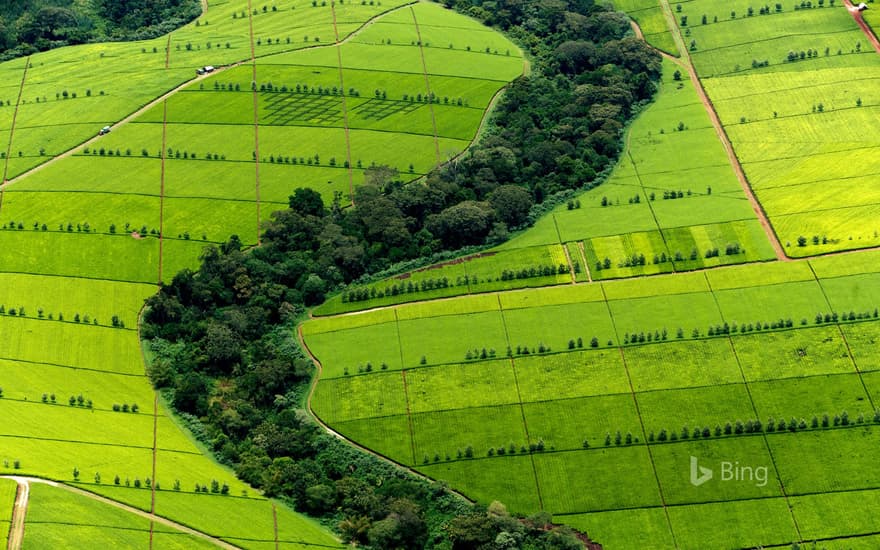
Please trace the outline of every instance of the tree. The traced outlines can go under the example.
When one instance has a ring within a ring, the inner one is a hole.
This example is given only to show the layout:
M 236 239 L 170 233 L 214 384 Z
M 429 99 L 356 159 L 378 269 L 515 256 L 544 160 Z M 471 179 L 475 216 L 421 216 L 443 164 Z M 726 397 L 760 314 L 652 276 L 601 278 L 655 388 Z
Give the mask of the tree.
M 488 198 L 494 212 L 496 218 L 507 224 L 508 228 L 515 228 L 521 226 L 527 219 L 529 211 L 534 202 L 530 193 L 524 187 L 513 185 L 501 185 L 489 194 Z
M 289 208 L 303 216 L 316 216 L 320 217 L 324 215 L 324 204 L 320 193 L 310 188 L 297 188 L 289 198 Z

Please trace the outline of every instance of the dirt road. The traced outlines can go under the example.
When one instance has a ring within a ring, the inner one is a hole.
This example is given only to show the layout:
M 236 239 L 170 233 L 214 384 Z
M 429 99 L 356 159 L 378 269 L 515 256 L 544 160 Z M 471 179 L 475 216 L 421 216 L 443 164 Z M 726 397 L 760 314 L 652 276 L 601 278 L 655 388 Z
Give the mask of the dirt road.
M 106 504 L 163 525 L 210 542 L 219 547 L 232 550 L 239 548 L 224 541 L 165 518 L 153 515 L 148 512 L 120 503 L 84 490 L 74 487 L 39 478 L 20 476 L 0 476 L 7 479 L 12 479 L 18 483 L 19 488 L 13 512 L 13 519 L 8 548 L 10 550 L 20 549 L 25 529 L 25 518 L 29 497 L 29 488 L 31 483 L 42 483 Z
M 876 51 L 880 54 L 880 42 L 874 32 L 866 22 L 864 21 L 862 12 L 857 9 L 850 0 L 844 0 L 844 3 L 848 10 L 851 14 Z

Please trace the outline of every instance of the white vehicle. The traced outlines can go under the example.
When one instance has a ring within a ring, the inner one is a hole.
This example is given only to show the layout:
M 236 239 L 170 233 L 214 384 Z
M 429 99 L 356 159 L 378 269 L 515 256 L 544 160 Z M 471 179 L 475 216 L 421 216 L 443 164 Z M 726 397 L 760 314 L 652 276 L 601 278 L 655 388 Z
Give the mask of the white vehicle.
M 109 126 L 105 126 L 99 131 L 99 135 L 104 135 L 110 133 L 111 129 L 111 127 Z

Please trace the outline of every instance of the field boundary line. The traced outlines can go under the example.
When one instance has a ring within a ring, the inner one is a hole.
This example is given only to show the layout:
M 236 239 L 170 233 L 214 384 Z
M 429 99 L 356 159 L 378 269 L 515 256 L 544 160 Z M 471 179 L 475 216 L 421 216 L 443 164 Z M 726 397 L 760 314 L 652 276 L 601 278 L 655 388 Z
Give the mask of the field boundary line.
M 631 153 L 630 142 L 631 132 L 627 132 L 626 145 L 626 154 L 632 167 L 641 188 L 641 192 L 645 195 L 645 200 L 647 203 L 658 232 L 660 236 L 668 258 L 672 256 L 669 245 L 667 241 L 665 233 L 657 217 L 652 203 L 655 202 L 645 193 L 645 186 L 636 163 Z M 675 261 L 671 261 L 672 273 L 676 273 Z
M 803 542 L 803 538 L 792 506 L 786 489 L 768 441 L 766 435 L 766 431 L 761 430 L 762 441 L 774 468 L 775 475 L 785 502 L 789 511 L 791 520 L 797 534 L 799 542 Z M 760 421 L 760 417 L 748 381 L 746 377 L 731 335 L 728 334 L 726 339 L 733 357 L 735 360 L 739 370 L 747 396 L 755 418 Z M 727 323 L 722 309 L 718 301 L 717 296 L 711 285 L 708 274 L 704 272 L 704 276 L 706 283 L 722 322 Z
M 343 435 L 335 430 L 320 418 L 313 410 L 312 400 L 323 370 L 322 364 L 312 352 L 305 341 L 302 331 L 302 324 L 299 324 L 296 329 L 298 343 L 312 362 L 316 367 L 316 371 L 312 378 L 311 385 L 306 398 L 306 409 L 313 420 L 329 435 L 377 458 L 423 480 L 431 482 L 436 480 L 418 471 L 413 467 L 408 466 L 379 453 Z M 469 503 L 476 502 L 462 493 L 446 486 L 446 491 Z
M 847 351 L 849 357 L 857 374 L 870 404 L 872 411 L 877 410 L 873 397 L 866 384 L 851 349 L 850 345 L 842 328 L 840 322 L 834 322 Z M 807 263 L 816 283 L 820 289 L 829 311 L 835 311 L 821 282 L 815 271 L 811 262 L 807 261 Z
M 167 153 L 166 149 L 167 145 L 167 99 L 163 103 L 162 143 L 161 149 L 160 172 L 159 218 L 158 255 L 158 285 L 161 286 L 163 281 L 163 253 L 164 219 L 164 207 L 166 164 L 166 159 Z
M 344 72 L 342 60 L 342 45 L 339 35 L 335 6 L 337 0 L 331 0 L 330 3 L 335 42 L 335 47 L 337 55 L 337 63 L 340 88 L 340 98 L 342 110 L 346 151 L 346 160 L 349 183 L 349 196 L 352 206 L 354 206 L 353 173 L 351 149 L 351 144 L 347 102 L 347 95 L 344 83 Z
M 588 283 L 594 282 L 593 281 L 590 269 L 586 259 L 585 249 L 584 245 L 583 240 L 578 240 L 577 244 L 580 254 L 580 256 L 584 264 L 584 267 L 587 278 Z
M 668 530 L 675 548 L 679 548 L 667 506 L 662 484 L 659 476 L 651 447 L 648 443 L 647 433 L 644 420 L 641 412 L 624 351 L 623 346 L 617 345 L 630 389 L 630 395 L 632 399 L 639 422 L 645 449 L 646 449 L 655 479 L 661 504 L 666 520 Z M 616 338 L 620 341 L 615 319 L 603 284 L 599 283 L 608 313 Z
M 254 40 L 253 15 L 252 0 L 248 0 L 249 39 L 251 55 L 249 61 L 252 67 L 252 82 L 253 114 L 254 142 L 255 184 L 256 218 L 257 247 L 261 245 L 261 230 L 260 179 L 260 164 L 259 133 L 259 99 L 258 90 L 256 85 L 257 79 L 257 67 Z
M 153 417 L 153 437 L 152 460 L 151 495 L 150 514 L 155 515 L 156 511 L 156 487 L 158 480 L 156 479 L 158 436 L 157 438 L 158 426 L 158 414 L 159 398 L 158 393 L 154 388 Z M 150 549 L 152 550 L 154 540 L 154 523 L 151 519 L 150 524 Z
M 38 441 L 45 441 L 65 444 L 88 445 L 103 447 L 113 447 L 148 451 L 152 451 L 152 446 L 124 444 L 119 443 L 99 442 L 69 439 L 42 437 L 30 435 L 0 434 L 0 439 L 6 438 L 11 439 L 28 439 Z M 169 449 L 159 448 L 158 450 L 163 452 L 197 456 L 204 456 L 199 452 L 175 449 Z
M 511 349 L 511 343 L 503 307 L 499 295 L 496 296 L 498 304 L 498 309 L 505 335 L 505 339 L 507 342 L 509 363 L 514 379 L 515 387 L 517 395 L 517 404 L 520 411 L 526 442 L 531 446 L 532 442 L 529 431 L 517 373 L 514 357 L 509 352 Z M 536 494 L 538 498 L 539 508 L 544 511 L 544 506 L 542 492 L 534 456 L 535 452 L 530 452 L 529 454 L 535 482 Z
M 168 69 L 170 65 L 170 61 L 171 41 L 172 33 L 169 33 L 167 38 L 166 45 L 165 67 L 163 67 L 167 70 Z
M 413 465 L 417 464 L 416 457 L 414 428 L 409 398 L 408 385 L 406 379 L 406 370 L 403 355 L 402 339 L 400 333 L 400 324 L 397 309 L 394 309 L 394 321 L 395 331 L 397 338 L 398 348 L 401 367 L 402 381 L 405 397 L 406 412 L 408 427 L 410 438 L 410 443 Z
M 431 91 L 430 81 L 420 30 L 416 14 L 413 5 L 410 5 L 410 10 L 417 35 L 420 56 L 422 64 L 425 83 L 428 99 L 428 105 L 431 116 L 434 137 L 436 166 L 441 165 L 441 157 L 436 117 L 434 108 L 433 95 Z
M 276 550 L 280 550 L 279 549 L 278 522 L 276 504 L 272 501 L 271 506 L 273 518 L 273 529 L 275 548 Z
M 762 205 L 756 198 L 742 166 L 736 154 L 711 100 L 708 96 L 696 71 L 693 61 L 681 35 L 681 31 L 670 7 L 668 0 L 660 0 L 662 10 L 672 33 L 676 45 L 679 49 L 696 92 L 701 100 L 719 139 L 725 151 L 736 176 L 758 219 L 764 229 L 766 235 L 776 254 L 778 261 L 790 261 L 783 248 Z
M 28 70 L 30 66 L 30 56 L 25 58 L 25 63 L 19 87 L 18 95 L 15 108 L 13 114 L 6 151 L 3 172 L 2 185 L 0 185 L 0 209 L 2 209 L 3 193 L 8 182 L 8 171 L 18 111 L 20 106 Z

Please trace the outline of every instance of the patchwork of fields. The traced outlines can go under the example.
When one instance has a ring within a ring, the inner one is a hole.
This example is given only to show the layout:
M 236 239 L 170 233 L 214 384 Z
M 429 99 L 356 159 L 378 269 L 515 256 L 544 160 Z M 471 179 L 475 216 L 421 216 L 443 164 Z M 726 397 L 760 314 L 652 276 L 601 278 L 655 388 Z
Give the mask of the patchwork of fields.
M 880 102 L 877 96 L 880 60 L 843 3 L 812 3 L 810 8 L 794 9 L 787 4 L 756 14 L 745 2 L 721 6 L 715 2 L 698 0 L 671 4 L 698 73 L 722 121 L 753 188 L 788 255 L 797 257 L 880 245 L 880 224 L 876 193 L 871 184 L 880 166 L 877 153 L 880 144 L 872 131 Z
M 878 480 L 867 464 L 877 443 L 880 366 L 874 353 L 880 330 L 877 314 L 880 273 L 876 272 L 877 253 L 863 253 L 864 263 L 854 266 L 842 256 L 792 263 L 747 265 L 695 273 L 483 295 L 409 305 L 311 321 L 302 327 L 306 343 L 324 367 L 311 405 L 315 413 L 341 434 L 481 500 L 499 499 L 523 514 L 542 508 L 612 547 L 630 547 L 637 530 L 641 547 L 762 546 L 873 533 L 871 519 L 828 521 L 828 510 L 877 501 Z M 724 461 L 769 471 L 765 484 L 719 481 L 697 488 L 688 483 L 690 455 L 716 468 Z M 739 517 L 762 518 L 766 528 L 744 531 Z M 708 543 L 703 527 L 708 521 L 713 534 Z
M 248 1 L 210 2 L 201 19 L 165 37 L 151 41 L 62 48 L 0 65 L 6 76 L 0 125 L 9 149 L 0 154 L 6 172 L 0 194 L 0 364 L 1 410 L 6 420 L 0 430 L 0 474 L 31 475 L 55 479 L 168 518 L 241 547 L 340 547 L 327 529 L 281 505 L 276 507 L 214 462 L 157 399 L 145 374 L 137 327 L 142 302 L 183 267 L 195 267 L 204 247 L 237 234 L 245 245 L 257 244 L 259 223 L 285 206 L 294 186 L 310 186 L 345 205 L 369 165 L 391 164 L 407 179 L 418 178 L 440 162 L 460 153 L 475 137 L 491 98 L 525 69 L 522 54 L 507 38 L 437 5 L 391 1 L 336 4 L 283 0 L 250 11 Z M 125 547 L 148 543 L 149 522 L 41 485 L 33 494 L 25 546 L 35 548 L 100 539 Z M 160 547 L 189 547 L 202 541 L 159 528 L 152 541 Z M 93 137 L 102 126 L 125 119 L 106 136 Z M 195 78 L 195 67 L 217 65 L 216 72 Z

